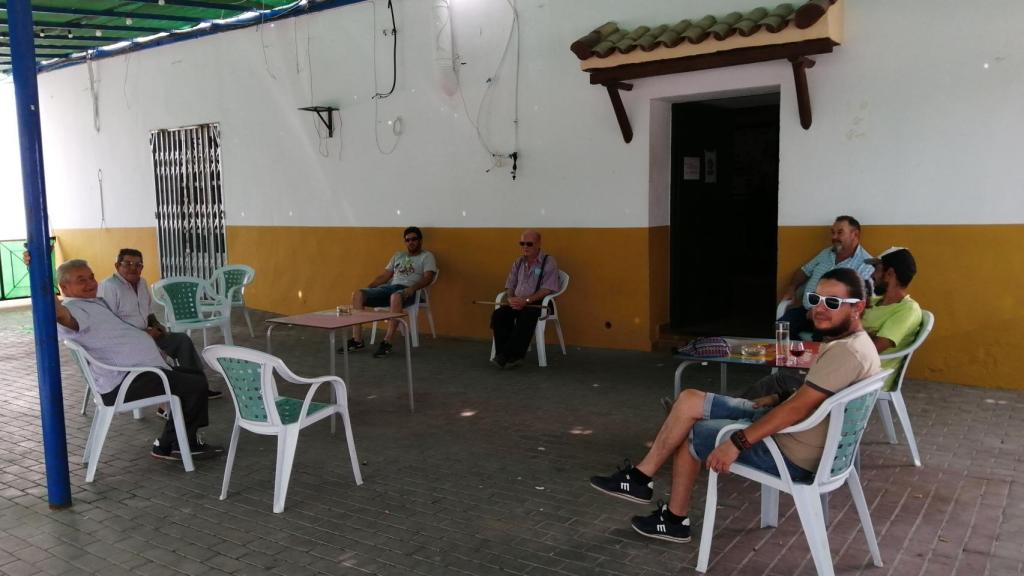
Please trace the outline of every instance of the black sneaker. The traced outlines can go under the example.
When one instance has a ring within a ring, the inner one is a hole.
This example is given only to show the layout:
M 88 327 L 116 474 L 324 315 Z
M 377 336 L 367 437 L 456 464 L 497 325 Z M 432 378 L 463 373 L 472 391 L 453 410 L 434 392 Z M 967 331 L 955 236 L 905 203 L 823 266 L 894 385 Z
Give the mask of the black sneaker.
M 613 496 L 640 503 L 650 503 L 653 495 L 653 480 L 642 485 L 635 477 L 635 470 L 628 459 L 623 462 L 625 466 L 609 476 L 592 476 L 589 482 L 594 488 Z
M 219 399 L 223 397 L 224 395 L 223 391 L 218 390 L 208 389 L 207 396 L 208 400 Z
M 521 357 L 519 358 L 511 359 L 507 360 L 506 364 L 504 368 L 511 369 L 517 368 L 521 366 L 523 362 L 523 358 Z
M 151 449 L 151 456 L 157 459 L 177 461 L 181 461 L 181 457 L 180 452 L 177 451 L 168 446 L 168 447 L 161 446 L 159 439 L 155 440 Z
M 199 440 L 196 445 L 190 447 L 190 451 L 193 457 L 199 459 L 214 457 L 224 452 L 223 447 L 205 443 L 201 440 Z M 176 446 L 172 449 L 172 453 L 180 460 L 180 449 Z
M 504 369 L 507 365 L 507 361 L 503 354 L 497 354 L 489 361 L 500 369 Z
M 374 358 L 382 358 L 392 353 L 393 349 L 393 345 L 386 341 L 381 341 L 380 345 L 378 349 L 373 355 Z
M 659 507 L 647 516 L 634 516 L 631 522 L 633 529 L 640 534 L 652 538 L 679 543 L 686 543 L 691 541 L 689 520 L 686 516 L 680 521 L 667 520 L 666 516 L 669 512 L 666 505 L 659 502 Z
M 362 341 L 358 341 L 353 338 L 349 338 L 347 342 L 345 347 L 341 347 L 337 348 L 337 353 L 342 354 L 345 352 L 345 348 L 350 352 L 360 350 L 366 347 L 365 343 Z

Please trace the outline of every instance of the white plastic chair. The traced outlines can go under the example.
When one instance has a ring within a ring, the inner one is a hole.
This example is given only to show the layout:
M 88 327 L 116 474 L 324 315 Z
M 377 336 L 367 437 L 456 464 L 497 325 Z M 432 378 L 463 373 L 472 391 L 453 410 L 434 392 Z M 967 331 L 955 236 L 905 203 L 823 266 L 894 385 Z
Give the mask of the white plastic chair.
M 83 456 L 82 463 L 88 463 L 86 478 L 86 482 L 93 482 L 100 454 L 114 415 L 120 413 L 137 412 L 146 407 L 169 404 L 184 467 L 187 472 L 192 472 L 194 468 L 182 411 L 180 399 L 171 393 L 167 378 L 163 371 L 154 367 L 118 367 L 102 363 L 93 358 L 78 344 L 69 340 L 64 340 L 64 344 L 68 348 L 89 388 L 92 392 L 95 408 L 93 419 Z M 91 370 L 92 366 L 128 373 L 122 382 L 114 406 L 106 406 L 103 402 L 101 396 L 95 389 L 95 383 Z M 126 392 L 136 377 L 147 372 L 152 372 L 160 378 L 164 387 L 164 394 L 127 402 L 124 401 Z
M 233 344 L 230 321 L 231 303 L 226 299 L 216 297 L 215 291 L 203 280 L 193 277 L 180 276 L 162 279 L 153 285 L 153 299 L 157 301 L 165 308 L 165 323 L 170 331 L 183 331 L 190 335 L 192 329 L 201 329 L 203 333 L 204 348 L 207 344 L 206 328 L 219 328 L 223 334 L 224 342 L 229 345 Z M 209 298 L 205 305 L 200 302 L 205 298 Z
M 781 453 L 772 436 L 763 440 L 773 456 L 779 471 L 779 477 L 736 463 L 730 467 L 730 473 L 761 483 L 761 528 L 777 526 L 779 490 L 792 495 L 817 572 L 821 576 L 834 576 L 821 497 L 845 484 L 849 487 L 862 525 L 874 565 L 883 566 L 868 507 L 854 462 L 862 435 L 880 389 L 891 370 L 883 371 L 854 384 L 825 400 L 812 415 L 799 423 L 782 430 L 779 434 L 806 431 L 829 417 L 827 438 L 819 466 L 811 483 L 793 483 Z M 696 571 L 704 573 L 708 568 L 718 496 L 718 474 L 712 470 L 709 475 L 707 496 Z M 721 428 L 715 444 L 727 442 L 734 431 L 744 428 L 750 424 L 736 424 Z
M 283 511 L 299 434 L 301 429 L 339 413 L 343 422 L 353 474 L 357 485 L 362 485 L 362 479 L 348 412 L 346 387 L 343 380 L 333 375 L 310 379 L 297 376 L 277 357 L 258 351 L 234 346 L 214 345 L 204 349 L 202 353 L 206 363 L 223 376 L 233 399 L 236 414 L 226 462 L 220 499 L 226 499 L 241 428 L 263 435 L 275 435 L 278 439 L 273 510 L 277 514 Z M 274 376 L 275 372 L 287 382 L 311 385 L 303 400 L 279 396 Z M 313 402 L 313 396 L 323 382 L 331 384 L 333 403 Z
M 922 322 L 914 341 L 905 349 L 896 352 L 879 355 L 882 361 L 903 358 L 902 363 L 899 368 L 892 391 L 880 391 L 877 402 L 877 409 L 882 421 L 890 444 L 898 444 L 891 413 L 889 407 L 890 402 L 896 412 L 910 448 L 915 466 L 919 468 L 922 464 L 906 405 L 901 393 L 901 386 L 913 354 L 923 343 L 930 333 L 934 325 L 934 316 L 930 311 L 922 310 Z
M 788 310 L 792 300 L 787 298 L 781 300 L 777 306 L 776 313 L 776 320 L 780 320 Z
M 255 271 L 251 266 L 240 264 L 221 266 L 213 272 L 209 284 L 217 299 L 201 301 L 201 307 L 204 312 L 218 312 L 221 308 L 220 301 L 225 300 L 230 303 L 229 308 L 241 308 L 251 337 L 255 337 L 249 312 L 244 300 L 244 292 L 246 287 L 254 281 Z
M 538 356 L 538 366 L 547 367 L 547 360 L 545 340 L 545 329 L 548 321 L 554 322 L 559 342 L 563 355 L 567 354 L 557 309 L 556 298 L 561 295 L 567 290 L 570 280 L 569 274 L 563 270 L 559 270 L 559 290 L 544 297 L 541 303 L 541 314 L 536 325 L 534 339 Z M 499 308 L 506 295 L 506 291 L 501 291 L 495 298 L 495 309 Z M 491 360 L 496 356 L 496 347 L 492 336 Z
M 435 326 L 430 305 L 429 296 L 430 289 L 435 285 L 439 277 L 439 270 L 434 273 L 432 281 L 426 286 L 416 292 L 413 303 L 404 309 L 409 318 L 410 339 L 412 347 L 419 347 L 418 313 L 420 309 L 424 309 L 430 329 L 432 337 L 436 338 Z M 377 322 L 373 322 L 371 331 L 370 344 L 374 344 L 377 331 Z M 375 307 L 374 311 L 388 311 L 391 307 Z M 400 323 L 400 329 L 404 329 Z

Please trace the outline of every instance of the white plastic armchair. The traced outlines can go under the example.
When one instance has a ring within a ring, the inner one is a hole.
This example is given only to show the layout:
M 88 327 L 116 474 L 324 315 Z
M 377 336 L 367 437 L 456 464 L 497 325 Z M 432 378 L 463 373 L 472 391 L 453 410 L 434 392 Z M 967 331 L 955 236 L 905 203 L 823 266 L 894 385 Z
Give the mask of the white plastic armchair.
M 362 485 L 362 479 L 349 417 L 346 388 L 343 380 L 335 376 L 304 378 L 295 374 L 277 357 L 258 351 L 234 346 L 214 345 L 204 349 L 202 354 L 207 364 L 223 376 L 233 399 L 236 414 L 226 462 L 220 499 L 226 500 L 240 431 L 243 428 L 257 434 L 278 436 L 277 458 L 273 507 L 274 514 L 283 511 L 289 484 L 299 433 L 304 428 L 336 414 L 340 415 L 343 422 L 355 484 Z M 278 395 L 274 372 L 290 383 L 310 385 L 303 400 Z M 313 398 L 320 386 L 326 383 L 332 388 L 332 403 L 314 402 Z
M 761 483 L 761 527 L 777 526 L 779 490 L 791 494 L 805 534 L 817 572 L 820 576 L 834 576 L 834 572 L 820 495 L 836 490 L 845 483 L 849 488 L 862 525 L 874 565 L 881 568 L 882 562 L 866 500 L 854 462 L 862 435 L 880 389 L 891 370 L 883 371 L 854 384 L 825 400 L 819 408 L 802 422 L 782 430 L 779 434 L 806 431 L 829 417 L 827 437 L 818 469 L 811 483 L 798 483 L 792 481 L 780 450 L 771 436 L 763 440 L 772 454 L 779 472 L 778 477 L 734 462 L 730 469 L 730 473 Z M 718 473 L 710 471 L 707 496 L 696 571 L 703 573 L 708 569 L 717 503 Z M 716 444 L 728 443 L 730 434 L 750 424 L 735 424 L 720 429 Z
M 563 356 L 567 354 L 557 308 L 556 299 L 567 290 L 570 280 L 570 275 L 563 270 L 559 270 L 559 290 L 544 297 L 540 304 L 541 308 L 541 313 L 535 328 L 534 343 L 537 349 L 538 359 L 538 366 L 547 367 L 547 359 L 545 339 L 546 323 L 551 320 L 554 324 Z M 495 309 L 499 308 L 506 295 L 506 291 L 502 291 L 495 296 Z M 492 337 L 491 360 L 496 356 L 495 344 Z
M 69 350 L 90 390 L 95 404 L 93 419 L 83 456 L 83 463 L 88 463 L 86 478 L 86 482 L 93 482 L 101 451 L 114 415 L 121 413 L 133 412 L 150 406 L 169 404 L 184 468 L 188 472 L 192 472 L 194 468 L 182 411 L 180 399 L 171 393 L 168 381 L 163 371 L 155 367 L 123 367 L 113 366 L 100 362 L 87 353 L 80 345 L 70 340 L 64 340 L 64 344 Z M 91 368 L 97 367 L 115 371 L 128 373 L 122 382 L 114 405 L 106 406 L 96 388 Z M 141 374 L 148 372 L 154 373 L 161 379 L 164 389 L 164 394 L 126 402 L 124 398 L 133 381 Z
M 226 299 L 217 297 L 214 289 L 206 282 L 196 277 L 178 276 L 163 279 L 155 283 L 152 288 L 154 300 L 158 301 L 165 309 L 165 323 L 170 331 L 184 331 L 189 335 L 194 328 L 203 330 L 204 348 L 207 344 L 206 328 L 219 328 L 223 334 L 224 342 L 229 345 L 233 344 L 230 322 L 231 303 Z M 206 305 L 201 302 L 207 300 Z
M 436 333 L 434 321 L 430 304 L 430 289 L 437 283 L 439 276 L 439 270 L 438 270 L 429 284 L 416 292 L 413 303 L 404 309 L 409 318 L 409 325 L 411 345 L 414 347 L 419 347 L 419 337 L 418 318 L 420 309 L 424 310 L 432 336 L 436 339 Z M 377 331 L 377 322 L 373 322 L 371 331 L 370 344 L 374 344 Z M 389 307 L 378 307 L 373 310 L 380 311 L 386 311 L 390 309 Z M 400 323 L 400 329 L 405 329 Z
M 221 301 L 227 301 L 229 310 L 235 308 L 241 308 L 251 337 L 255 337 L 249 312 L 244 299 L 245 288 L 255 280 L 255 270 L 250 266 L 242 264 L 234 264 L 220 267 L 214 270 L 209 283 L 214 299 L 201 301 L 201 307 L 204 312 L 216 313 L 221 310 Z
M 788 310 L 792 301 L 792 300 L 788 298 L 784 298 L 778 303 L 776 311 L 776 320 L 781 319 Z
M 890 444 L 898 444 L 893 421 L 889 406 L 891 403 L 896 412 L 910 448 L 915 467 L 923 466 L 921 460 L 906 405 L 901 392 L 901 387 L 913 353 L 924 343 L 934 326 L 934 315 L 926 310 L 922 310 L 922 322 L 914 341 L 907 347 L 898 351 L 880 355 L 880 360 L 885 363 L 887 360 L 902 359 L 890 390 L 882 390 L 879 394 L 877 402 L 877 409 L 883 423 Z

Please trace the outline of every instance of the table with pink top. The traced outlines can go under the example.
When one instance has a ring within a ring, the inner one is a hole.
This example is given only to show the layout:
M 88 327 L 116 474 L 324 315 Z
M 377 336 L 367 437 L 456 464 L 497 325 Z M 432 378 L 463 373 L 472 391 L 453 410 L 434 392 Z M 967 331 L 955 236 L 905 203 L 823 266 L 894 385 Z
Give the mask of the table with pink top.
M 296 326 L 328 330 L 329 338 L 330 373 L 336 376 L 336 331 L 359 325 L 388 320 L 397 321 L 404 327 L 405 351 L 410 411 L 414 410 L 413 380 L 411 358 L 410 332 L 406 314 L 387 311 L 381 312 L 366 310 L 356 310 L 340 313 L 335 310 L 328 310 L 291 316 L 266 319 L 268 326 L 266 336 L 267 352 L 271 353 L 271 335 L 274 327 L 278 325 Z M 348 349 L 346 344 L 343 348 L 344 368 L 344 380 L 347 386 L 351 385 L 349 374 Z
M 722 337 L 729 344 L 730 352 L 729 356 L 715 357 L 702 357 L 675 352 L 674 357 L 682 362 L 675 372 L 674 383 L 674 397 L 678 397 L 681 390 L 683 372 L 689 365 L 715 363 L 720 364 L 720 390 L 722 395 L 726 394 L 727 378 L 727 367 L 731 364 L 736 364 L 762 366 L 773 368 L 777 367 L 775 361 L 775 340 L 740 337 Z M 820 343 L 814 342 L 804 342 L 805 352 L 799 357 L 790 355 L 785 367 L 807 370 L 817 355 Z M 743 354 L 744 347 L 751 349 L 760 348 L 764 354 Z

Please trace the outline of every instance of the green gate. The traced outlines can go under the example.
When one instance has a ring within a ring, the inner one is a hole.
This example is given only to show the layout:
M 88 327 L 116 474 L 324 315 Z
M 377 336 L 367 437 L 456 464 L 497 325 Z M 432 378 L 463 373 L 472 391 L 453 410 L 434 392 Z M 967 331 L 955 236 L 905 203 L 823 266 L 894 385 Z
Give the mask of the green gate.
M 30 297 L 30 285 L 28 269 L 23 260 L 26 242 L 24 239 L 0 241 L 0 300 L 10 300 Z M 54 262 L 54 253 L 55 237 L 50 237 L 50 261 Z M 57 294 L 57 279 L 54 265 L 53 274 L 54 290 Z

